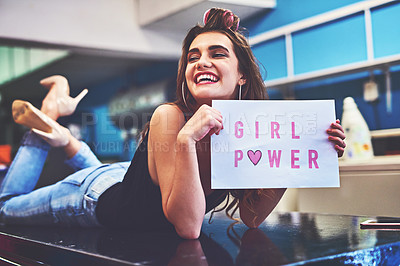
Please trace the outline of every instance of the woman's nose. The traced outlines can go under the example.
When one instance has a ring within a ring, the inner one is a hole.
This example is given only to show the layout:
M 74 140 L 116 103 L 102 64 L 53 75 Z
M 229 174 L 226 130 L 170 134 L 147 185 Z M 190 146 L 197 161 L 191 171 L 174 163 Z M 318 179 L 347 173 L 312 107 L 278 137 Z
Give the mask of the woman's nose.
M 201 56 L 197 63 L 197 69 L 206 68 L 207 68 L 211 67 L 212 63 L 211 62 L 207 56 Z

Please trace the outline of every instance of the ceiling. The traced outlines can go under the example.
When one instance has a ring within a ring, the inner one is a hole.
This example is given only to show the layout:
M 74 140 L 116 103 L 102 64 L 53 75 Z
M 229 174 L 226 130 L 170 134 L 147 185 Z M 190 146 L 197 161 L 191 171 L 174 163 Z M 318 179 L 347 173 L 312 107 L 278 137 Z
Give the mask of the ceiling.
M 145 28 L 154 29 L 165 29 L 177 31 L 184 36 L 189 28 L 198 23 L 202 23 L 201 18 L 203 17 L 198 15 L 203 13 L 207 10 L 213 7 L 219 7 L 231 10 L 233 10 L 238 17 L 243 21 L 259 13 L 268 11 L 275 7 L 276 3 L 275 0 L 269 0 L 255 1 L 243 0 L 239 1 L 235 0 L 205 0 L 190 6 L 151 22 L 152 23 L 144 24 Z

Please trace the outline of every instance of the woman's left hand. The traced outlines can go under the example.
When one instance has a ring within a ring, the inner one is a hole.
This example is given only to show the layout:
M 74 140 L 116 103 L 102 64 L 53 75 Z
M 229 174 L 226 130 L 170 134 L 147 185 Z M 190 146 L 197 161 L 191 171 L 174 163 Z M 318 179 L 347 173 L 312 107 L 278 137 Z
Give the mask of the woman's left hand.
M 334 145 L 334 147 L 338 154 L 338 158 L 342 156 L 344 152 L 344 148 L 346 147 L 344 140 L 346 137 L 344 133 L 343 127 L 340 124 L 340 120 L 338 119 L 337 118 L 336 122 L 332 123 L 329 129 L 327 129 L 328 137 L 329 141 L 331 141 Z

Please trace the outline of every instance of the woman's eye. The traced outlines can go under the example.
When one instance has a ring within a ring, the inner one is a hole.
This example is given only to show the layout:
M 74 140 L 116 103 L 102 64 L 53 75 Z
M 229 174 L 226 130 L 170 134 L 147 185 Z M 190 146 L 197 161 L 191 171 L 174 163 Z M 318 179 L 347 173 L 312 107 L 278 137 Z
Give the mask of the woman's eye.
M 198 60 L 198 56 L 191 56 L 188 58 L 188 62 L 193 62 L 197 60 Z
M 222 57 L 226 57 L 228 56 L 224 53 L 215 53 L 214 56 L 215 58 Z

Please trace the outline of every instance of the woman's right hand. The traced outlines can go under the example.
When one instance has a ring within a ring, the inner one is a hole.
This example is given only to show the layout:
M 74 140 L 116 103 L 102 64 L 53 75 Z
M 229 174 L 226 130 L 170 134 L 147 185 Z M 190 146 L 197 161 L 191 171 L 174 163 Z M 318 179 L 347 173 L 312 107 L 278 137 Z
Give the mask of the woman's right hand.
M 204 138 L 207 134 L 211 136 L 214 132 L 217 136 L 223 128 L 222 116 L 220 112 L 216 109 L 205 104 L 203 104 L 188 121 L 181 130 L 179 134 L 189 138 L 195 142 L 197 142 Z

